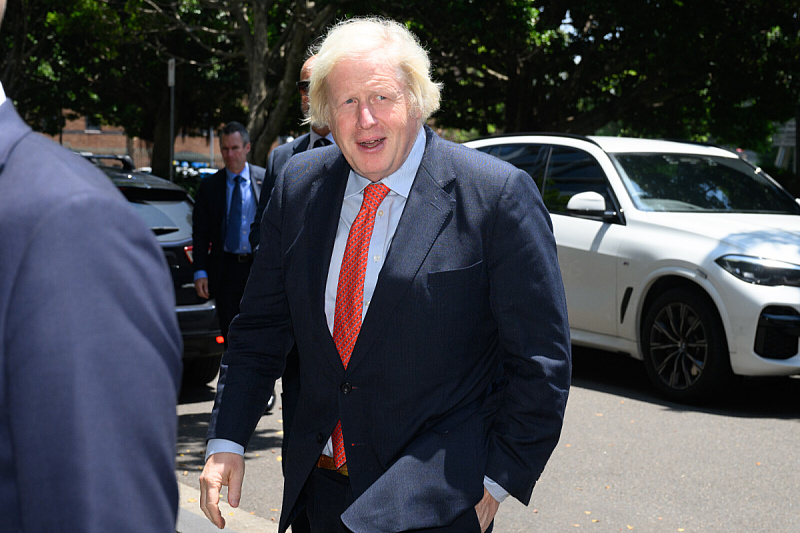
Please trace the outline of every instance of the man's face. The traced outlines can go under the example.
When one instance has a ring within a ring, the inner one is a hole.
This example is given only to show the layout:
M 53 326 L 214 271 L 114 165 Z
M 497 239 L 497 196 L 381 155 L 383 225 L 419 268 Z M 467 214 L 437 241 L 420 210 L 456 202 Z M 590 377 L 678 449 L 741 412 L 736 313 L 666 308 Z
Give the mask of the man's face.
M 228 135 L 222 135 L 220 141 L 221 152 L 226 168 L 233 173 L 237 174 L 241 173 L 245 166 L 247 155 L 250 150 L 250 143 L 244 144 L 240 133 L 236 132 Z
M 395 70 L 386 60 L 381 51 L 377 51 L 358 59 L 347 59 L 338 64 L 329 75 L 328 82 L 332 120 L 331 129 L 335 140 L 351 167 L 359 174 L 374 182 L 388 176 L 400 168 L 410 153 L 421 124 L 419 117 L 410 116 L 405 83 L 399 79 Z

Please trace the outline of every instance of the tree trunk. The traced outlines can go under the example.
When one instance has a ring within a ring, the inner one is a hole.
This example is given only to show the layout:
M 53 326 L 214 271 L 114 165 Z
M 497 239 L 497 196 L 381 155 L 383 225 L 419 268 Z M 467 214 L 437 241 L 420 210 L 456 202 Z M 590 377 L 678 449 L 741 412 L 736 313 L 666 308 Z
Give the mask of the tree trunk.
M 249 160 L 254 164 L 264 166 L 273 143 L 278 136 L 285 121 L 296 89 L 295 84 L 312 40 L 332 19 L 335 13 L 336 2 L 330 3 L 320 10 L 316 2 L 296 1 L 292 21 L 276 44 L 271 49 L 267 44 L 267 8 L 258 2 L 253 16 L 254 37 L 251 48 L 247 50 L 250 78 L 248 130 L 250 134 L 252 146 Z

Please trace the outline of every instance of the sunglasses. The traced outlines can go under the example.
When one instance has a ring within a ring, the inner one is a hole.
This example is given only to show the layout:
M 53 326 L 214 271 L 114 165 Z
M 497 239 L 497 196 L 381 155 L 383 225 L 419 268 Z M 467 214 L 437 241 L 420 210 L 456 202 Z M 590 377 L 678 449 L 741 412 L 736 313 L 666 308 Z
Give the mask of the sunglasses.
M 302 80 L 296 82 L 296 86 L 299 91 L 305 93 L 307 93 L 309 89 L 310 84 L 310 80 Z

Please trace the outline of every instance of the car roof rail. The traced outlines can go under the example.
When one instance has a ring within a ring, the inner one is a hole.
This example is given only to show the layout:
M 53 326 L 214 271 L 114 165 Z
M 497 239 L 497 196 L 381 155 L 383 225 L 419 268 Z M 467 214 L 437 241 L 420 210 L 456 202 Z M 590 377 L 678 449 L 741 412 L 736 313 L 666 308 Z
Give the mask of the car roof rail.
M 599 146 L 599 144 L 588 136 L 577 134 L 558 132 L 537 132 L 510 132 L 478 137 L 471 140 L 478 140 L 491 139 L 526 136 L 545 136 L 569 138 L 588 142 L 597 146 Z

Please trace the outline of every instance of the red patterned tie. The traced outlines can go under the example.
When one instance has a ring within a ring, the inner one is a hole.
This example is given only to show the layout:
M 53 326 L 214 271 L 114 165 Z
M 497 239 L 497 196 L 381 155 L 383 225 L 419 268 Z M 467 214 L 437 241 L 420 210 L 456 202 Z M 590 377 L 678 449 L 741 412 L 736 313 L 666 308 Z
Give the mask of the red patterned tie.
M 363 305 L 364 278 L 368 259 L 369 245 L 373 229 L 376 211 L 378 207 L 390 190 L 385 184 L 369 184 L 364 191 L 364 198 L 360 209 L 350 229 L 344 253 L 338 282 L 335 309 L 333 338 L 343 364 L 346 369 L 361 326 Z M 346 461 L 341 425 L 339 421 L 332 435 L 335 464 L 337 468 L 341 467 Z

